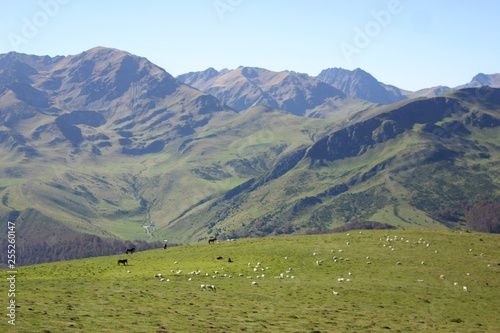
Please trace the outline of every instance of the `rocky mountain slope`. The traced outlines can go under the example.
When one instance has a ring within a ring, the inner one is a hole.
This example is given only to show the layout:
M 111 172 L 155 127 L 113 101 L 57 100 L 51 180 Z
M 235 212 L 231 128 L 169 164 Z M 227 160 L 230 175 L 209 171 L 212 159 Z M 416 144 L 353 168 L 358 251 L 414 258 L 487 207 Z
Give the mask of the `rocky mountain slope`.
M 305 74 L 287 71 L 281 72 L 275 72 L 260 68 L 242 66 L 236 69 L 220 73 L 211 68 L 201 72 L 194 72 L 177 76 L 181 81 L 216 97 L 239 112 L 255 106 L 269 106 L 295 115 L 326 118 L 331 116 L 336 110 L 349 108 L 356 110 L 366 109 L 371 105 L 365 101 L 359 100 L 348 95 L 332 86 Z

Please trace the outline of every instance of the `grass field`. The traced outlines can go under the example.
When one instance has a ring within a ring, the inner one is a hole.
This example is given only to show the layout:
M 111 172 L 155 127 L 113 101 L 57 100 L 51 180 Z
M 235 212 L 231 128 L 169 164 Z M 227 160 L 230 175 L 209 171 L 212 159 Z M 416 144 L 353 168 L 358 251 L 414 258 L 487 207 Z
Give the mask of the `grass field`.
M 500 277 L 500 240 L 498 235 L 454 232 L 440 229 L 399 229 L 322 235 L 245 239 L 209 244 L 176 247 L 112 256 L 19 267 L 16 279 L 16 326 L 8 324 L 8 317 L 4 315 L 0 325 L 0 332 L 289 332 L 500 332 Z M 6 289 L 1 295 L 5 313 L 8 301 Z M 128 258 L 129 266 L 117 266 L 117 259 Z M 199 289 L 201 284 L 214 285 L 217 291 Z M 163 274 L 164 282 L 153 276 Z

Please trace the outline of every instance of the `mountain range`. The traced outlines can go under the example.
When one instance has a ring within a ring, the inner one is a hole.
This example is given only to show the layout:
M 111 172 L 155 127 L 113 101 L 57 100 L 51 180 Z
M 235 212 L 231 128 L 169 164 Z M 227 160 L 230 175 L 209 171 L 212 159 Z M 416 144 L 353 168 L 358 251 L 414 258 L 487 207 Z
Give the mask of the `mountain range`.
M 436 87 L 412 93 L 380 82 L 363 70 L 325 69 L 316 77 L 290 71 L 278 72 L 252 67 L 218 71 L 212 68 L 175 77 L 146 59 L 120 50 L 97 47 L 77 55 L 52 57 L 10 53 L 0 55 L 0 150 L 3 157 L 0 163 L 1 221 L 16 220 L 20 233 L 19 246 L 57 247 L 61 240 L 70 241 L 84 235 L 93 235 L 103 242 L 133 240 L 191 243 L 205 240 L 209 237 L 230 238 L 318 232 L 326 232 L 350 222 L 375 223 L 404 227 L 415 226 L 461 228 L 470 227 L 467 212 L 474 207 L 499 200 L 500 74 L 479 74 L 469 83 L 456 88 Z M 35 258 L 24 258 L 25 263 L 40 262 Z

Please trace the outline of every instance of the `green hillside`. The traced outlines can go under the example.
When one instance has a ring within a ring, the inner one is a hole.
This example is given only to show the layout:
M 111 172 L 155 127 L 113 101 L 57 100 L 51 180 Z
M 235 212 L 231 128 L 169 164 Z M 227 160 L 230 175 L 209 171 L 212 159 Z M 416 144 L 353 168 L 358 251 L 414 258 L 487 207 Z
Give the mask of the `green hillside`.
M 229 241 L 136 252 L 135 254 L 93 258 L 21 267 L 17 269 L 15 286 L 15 326 L 8 324 L 6 315 L 0 324 L 2 332 L 166 332 L 395 332 L 498 332 L 500 321 L 498 316 L 500 279 L 500 251 L 498 235 L 427 229 L 365 231 L 323 235 L 275 237 Z M 129 266 L 117 265 L 117 260 L 127 258 Z M 201 290 L 201 284 L 215 286 L 216 290 Z
M 207 234 L 220 235 L 232 238 L 287 233 L 325 232 L 351 221 L 376 221 L 402 227 L 423 227 L 460 229 L 465 227 L 467 207 L 487 200 L 498 201 L 500 194 L 499 178 L 500 136 L 500 110 L 495 101 L 499 96 L 498 90 L 493 90 L 488 99 L 480 100 L 474 97 L 475 90 L 457 92 L 446 97 L 422 99 L 401 103 L 360 114 L 356 122 L 332 129 L 324 136 L 316 139 L 310 147 L 296 149 L 284 156 L 267 172 L 183 215 L 176 224 L 165 228 L 166 233 L 180 234 L 195 240 Z

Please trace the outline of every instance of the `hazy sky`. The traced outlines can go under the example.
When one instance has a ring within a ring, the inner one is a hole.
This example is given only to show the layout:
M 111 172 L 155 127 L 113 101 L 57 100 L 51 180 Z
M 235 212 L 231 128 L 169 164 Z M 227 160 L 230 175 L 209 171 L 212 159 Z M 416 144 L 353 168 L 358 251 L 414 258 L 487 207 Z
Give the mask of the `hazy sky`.
M 469 82 L 479 72 L 490 74 L 500 72 L 500 1 L 494 0 L 477 1 L 383 0 L 362 1 L 318 0 L 155 0 L 148 1 L 122 0 L 30 0 L 22 1 L 0 0 L 2 10 L 0 17 L 0 53 L 15 51 L 31 54 L 54 56 L 76 54 L 96 46 L 114 47 L 147 58 L 174 76 L 211 67 L 218 69 L 245 66 L 261 67 L 276 71 L 291 70 L 315 76 L 323 69 L 333 67 L 349 69 L 361 68 L 375 76 L 379 81 L 405 89 L 414 90 L 437 85 L 455 86 Z

